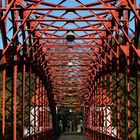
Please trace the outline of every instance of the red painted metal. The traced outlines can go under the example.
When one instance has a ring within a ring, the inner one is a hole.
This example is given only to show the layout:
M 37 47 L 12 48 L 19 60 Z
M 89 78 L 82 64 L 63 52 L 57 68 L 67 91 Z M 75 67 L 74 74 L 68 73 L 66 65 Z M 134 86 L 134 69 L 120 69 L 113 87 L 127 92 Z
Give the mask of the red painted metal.
M 2 77 L 2 82 L 3 80 L 2 86 L 3 84 L 2 91 L 2 115 L 3 113 L 2 118 L 2 136 L 4 136 L 5 132 L 5 90 L 6 86 L 5 88 L 6 78 L 6 70 L 3 70 Z
M 1 91 L 0 101 L 2 105 L 0 108 L 0 120 L 2 139 L 7 139 L 12 138 L 16 140 L 20 138 L 25 139 L 53 139 L 56 127 L 56 107 L 68 110 L 76 110 L 84 113 L 84 121 L 85 133 L 90 140 L 111 139 L 138 139 L 139 129 L 139 122 L 140 118 L 138 109 L 140 105 L 139 102 L 139 69 L 140 49 L 139 44 L 140 8 L 138 5 L 138 0 L 100 0 L 90 3 L 88 1 L 82 2 L 78 0 L 68 2 L 78 3 L 74 7 L 69 7 L 66 1 L 60 0 L 60 3 L 56 2 L 47 2 L 43 0 L 38 1 L 34 0 L 7 0 L 4 2 L 0 1 L 0 23 L 1 36 L 0 67 L 0 93 Z M 75 36 L 75 40 L 71 43 L 66 40 L 66 36 L 69 31 L 73 32 Z
M 17 127 L 16 129 L 17 123 L 17 66 L 14 66 L 13 75 L 13 140 L 16 140 L 17 138 L 17 130 L 16 132 Z

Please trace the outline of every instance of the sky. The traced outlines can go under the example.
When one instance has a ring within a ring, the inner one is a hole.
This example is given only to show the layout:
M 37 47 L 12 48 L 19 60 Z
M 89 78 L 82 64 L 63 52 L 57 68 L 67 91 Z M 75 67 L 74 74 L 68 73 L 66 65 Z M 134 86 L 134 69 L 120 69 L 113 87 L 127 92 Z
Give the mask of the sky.
M 70 7 L 79 6 L 79 3 L 75 2 L 77 1 L 71 0 L 67 0 L 61 5 L 64 6 Z M 68 14 L 63 17 L 66 18 L 70 19 L 77 18 L 77 15 L 73 14 Z M 92 3 L 98 0 L 79 0 L 83 3 L 86 4 Z M 86 16 L 87 15 L 89 15 L 89 12 L 85 11 L 78 11 L 77 10 L 78 14 Z M 61 11 L 54 11 L 50 14 L 60 16 L 63 12 L 64 14 L 64 11 L 60 12 Z M 53 4 L 57 4 L 61 1 L 59 0 L 51 0 L 51 3 Z M 65 28 L 75 28 L 75 25 L 73 24 L 69 25 L 66 25 Z M 2 44 L 2 40 L 1 33 L 0 34 L 0 49 L 1 49 L 3 48 Z M 84 26 L 84 23 L 86 26 L 86 23 L 83 22 L 79 23 L 81 22 L 77 23 L 79 22 L 76 23 L 80 26 Z M 12 25 L 10 22 L 7 22 L 7 28 L 10 28 Z M 134 27 L 134 23 L 133 21 L 130 25 L 131 29 L 132 28 Z M 60 26 L 58 25 L 62 26 L 60 25 L 65 23 L 60 22 L 58 23 L 57 21 L 57 25 Z M 4 5 L 5 1 L 5 0 L 2 0 L 3 7 L 4 6 L 6 5 Z M 9 39 L 12 33 L 11 31 L 8 35 L 9 37 Z M 139 5 L 140 3 L 140 1 L 138 0 L 137 1 L 137 5 Z M 83 33 L 81 32 L 82 33 L 78 32 L 76 33 L 80 35 L 81 34 Z M 49 2 L 49 0 L 45 0 L 43 1 Z M 59 34 L 62 34 L 62 32 L 59 32 Z M 10 14 L 9 15 L 10 17 Z

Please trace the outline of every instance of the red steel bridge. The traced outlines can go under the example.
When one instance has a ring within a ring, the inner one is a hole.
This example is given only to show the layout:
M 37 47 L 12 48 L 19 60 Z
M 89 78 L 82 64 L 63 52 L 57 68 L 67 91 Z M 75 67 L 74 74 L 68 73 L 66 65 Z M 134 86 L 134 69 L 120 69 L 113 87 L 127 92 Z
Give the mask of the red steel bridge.
M 58 115 L 60 111 L 78 112 L 82 113 L 83 119 L 83 132 L 89 140 L 140 140 L 140 47 L 140 0 L 0 0 L 0 132 L 1 140 L 51 140 L 60 133 L 58 129 L 59 124 Z

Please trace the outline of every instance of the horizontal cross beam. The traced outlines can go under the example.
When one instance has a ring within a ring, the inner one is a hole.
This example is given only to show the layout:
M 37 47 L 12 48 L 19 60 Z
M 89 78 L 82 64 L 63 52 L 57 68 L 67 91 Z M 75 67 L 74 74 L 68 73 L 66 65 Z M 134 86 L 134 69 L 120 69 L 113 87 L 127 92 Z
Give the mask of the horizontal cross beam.
M 122 7 L 124 8 L 119 7 L 121 8 L 117 7 L 113 7 L 109 6 L 111 7 L 107 6 L 109 7 L 72 7 L 74 8 L 68 7 L 50 7 L 52 8 L 48 7 L 35 7 L 25 8 L 27 7 L 23 8 L 19 8 L 17 7 L 9 9 L 12 10 L 19 10 L 23 11 L 28 10 L 26 11 L 35 10 L 42 11 L 47 10 L 47 11 L 51 10 L 55 11 L 59 10 L 59 11 L 61 10 L 69 12 L 75 12 L 77 10 L 83 11 L 87 10 L 85 11 L 90 10 L 95 10 L 99 11 L 104 10 L 114 10 L 118 11 L 127 10 L 132 10 L 132 8 L 128 7 Z M 8 9 L 6 8 L 0 8 L 0 11 L 5 11 Z M 134 9 L 139 10 L 140 10 L 140 7 L 137 7 Z

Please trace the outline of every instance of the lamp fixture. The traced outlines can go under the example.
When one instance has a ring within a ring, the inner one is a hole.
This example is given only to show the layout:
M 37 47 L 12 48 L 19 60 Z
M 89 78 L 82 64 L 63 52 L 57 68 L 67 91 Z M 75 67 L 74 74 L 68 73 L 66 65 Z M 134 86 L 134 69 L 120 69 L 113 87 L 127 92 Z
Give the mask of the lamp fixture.
M 69 31 L 66 35 L 66 37 L 67 41 L 71 42 L 74 41 L 75 37 L 74 33 L 71 31 Z

